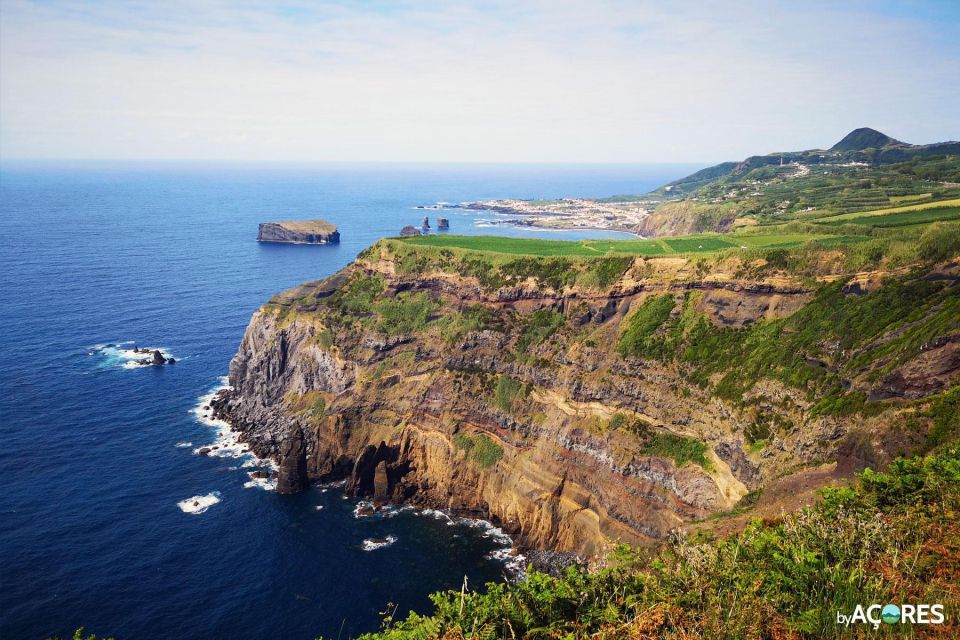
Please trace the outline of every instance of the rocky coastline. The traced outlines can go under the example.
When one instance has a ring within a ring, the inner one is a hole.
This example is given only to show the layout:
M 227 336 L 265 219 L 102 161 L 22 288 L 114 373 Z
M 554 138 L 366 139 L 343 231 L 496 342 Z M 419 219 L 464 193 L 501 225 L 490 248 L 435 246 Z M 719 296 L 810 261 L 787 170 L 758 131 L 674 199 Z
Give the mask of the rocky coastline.
M 489 521 L 513 536 L 519 549 L 548 550 L 587 559 L 600 555 L 618 542 L 654 546 L 679 530 L 735 507 L 743 496 L 818 468 L 818 483 L 853 473 L 877 455 L 863 446 L 863 432 L 885 433 L 890 423 L 882 412 L 862 416 L 810 414 L 816 399 L 775 379 L 761 379 L 740 403 L 726 400 L 689 381 L 692 373 L 677 362 L 623 357 L 615 345 L 632 313 L 649 301 L 669 297 L 719 331 L 739 330 L 792 315 L 812 301 L 816 290 L 802 278 L 735 276 L 742 265 L 705 273 L 696 261 L 685 258 L 635 258 L 611 284 L 556 287 L 531 280 L 492 288 L 455 268 L 424 267 L 425 273 L 405 271 L 391 248 L 407 245 L 386 239 L 336 275 L 280 293 L 254 315 L 228 371 L 230 386 L 210 403 L 217 418 L 228 421 L 256 455 L 277 461 L 277 492 L 297 493 L 313 482 L 345 481 L 346 492 L 380 504 L 403 503 Z M 911 363 L 884 378 L 884 395 L 920 394 L 939 387 L 914 383 L 924 371 L 944 379 L 957 373 L 954 342 L 933 342 Z M 399 330 L 381 328 L 374 311 L 388 304 L 395 314 L 425 314 Z M 650 440 L 703 448 L 701 463 L 673 457 L 669 449 L 648 449 Z M 746 434 L 762 419 L 789 428 L 771 429 L 758 449 Z M 561 328 L 530 344 L 530 327 L 548 318 Z M 869 396 L 871 377 L 843 382 Z M 487 320 L 454 332 L 467 313 Z M 853 282 L 863 275 L 836 275 Z

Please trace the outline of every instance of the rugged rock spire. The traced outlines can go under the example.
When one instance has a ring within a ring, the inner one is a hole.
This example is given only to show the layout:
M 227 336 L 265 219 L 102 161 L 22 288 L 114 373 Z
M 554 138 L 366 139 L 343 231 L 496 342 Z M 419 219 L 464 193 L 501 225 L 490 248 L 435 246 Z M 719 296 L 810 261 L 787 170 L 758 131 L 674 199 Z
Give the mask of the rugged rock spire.
M 306 455 L 306 445 L 302 431 L 299 426 L 296 426 L 282 444 L 280 449 L 277 492 L 281 494 L 293 494 L 303 490 L 308 486 Z

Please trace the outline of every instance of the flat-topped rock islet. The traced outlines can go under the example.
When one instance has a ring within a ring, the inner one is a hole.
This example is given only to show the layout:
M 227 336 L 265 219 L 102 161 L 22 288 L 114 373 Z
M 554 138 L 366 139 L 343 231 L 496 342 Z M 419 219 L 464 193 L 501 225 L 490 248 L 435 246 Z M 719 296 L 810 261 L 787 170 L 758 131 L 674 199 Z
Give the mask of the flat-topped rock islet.
M 314 220 L 270 222 L 260 223 L 257 241 L 262 242 L 306 244 L 334 244 L 339 243 L 340 235 L 335 225 L 324 220 L 316 219 Z

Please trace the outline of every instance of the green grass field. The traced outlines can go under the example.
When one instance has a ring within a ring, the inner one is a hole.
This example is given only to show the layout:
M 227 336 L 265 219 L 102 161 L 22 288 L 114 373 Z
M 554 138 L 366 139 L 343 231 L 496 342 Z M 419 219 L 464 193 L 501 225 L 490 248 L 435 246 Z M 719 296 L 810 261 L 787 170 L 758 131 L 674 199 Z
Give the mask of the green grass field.
M 741 248 L 755 249 L 797 246 L 807 241 L 827 236 L 808 234 L 782 234 L 771 233 L 762 235 L 729 235 L 707 234 L 650 240 L 594 240 L 570 241 L 482 236 L 433 235 L 401 239 L 404 243 L 420 246 L 530 256 L 564 256 L 597 257 L 615 255 L 661 256 L 694 253 L 707 253 L 726 249 Z
M 818 223 L 833 226 L 844 224 L 855 224 L 881 228 L 906 226 L 911 225 L 924 224 L 941 221 L 960 220 L 960 207 L 938 207 L 936 208 L 927 208 L 897 213 L 882 215 L 873 214 L 850 218 L 844 216 L 842 220 L 834 218 L 827 219 Z
M 960 198 L 951 199 L 915 204 L 861 211 L 826 217 L 816 221 L 831 224 L 852 221 L 867 217 L 886 216 L 896 214 L 951 207 L 960 207 Z

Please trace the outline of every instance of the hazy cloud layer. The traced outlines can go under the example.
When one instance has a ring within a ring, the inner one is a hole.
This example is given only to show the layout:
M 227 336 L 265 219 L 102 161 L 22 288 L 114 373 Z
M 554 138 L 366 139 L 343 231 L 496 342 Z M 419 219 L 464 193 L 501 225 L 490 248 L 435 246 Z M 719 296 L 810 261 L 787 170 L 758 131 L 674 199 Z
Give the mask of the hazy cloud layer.
M 933 3 L 737 2 L 256 2 L 33 2 L 0 0 L 0 152 L 5 157 L 249 159 L 253 160 L 704 161 L 739 158 L 751 153 L 829 145 L 855 126 L 869 125 L 911 142 L 960 138 L 960 7 L 956 2 Z

